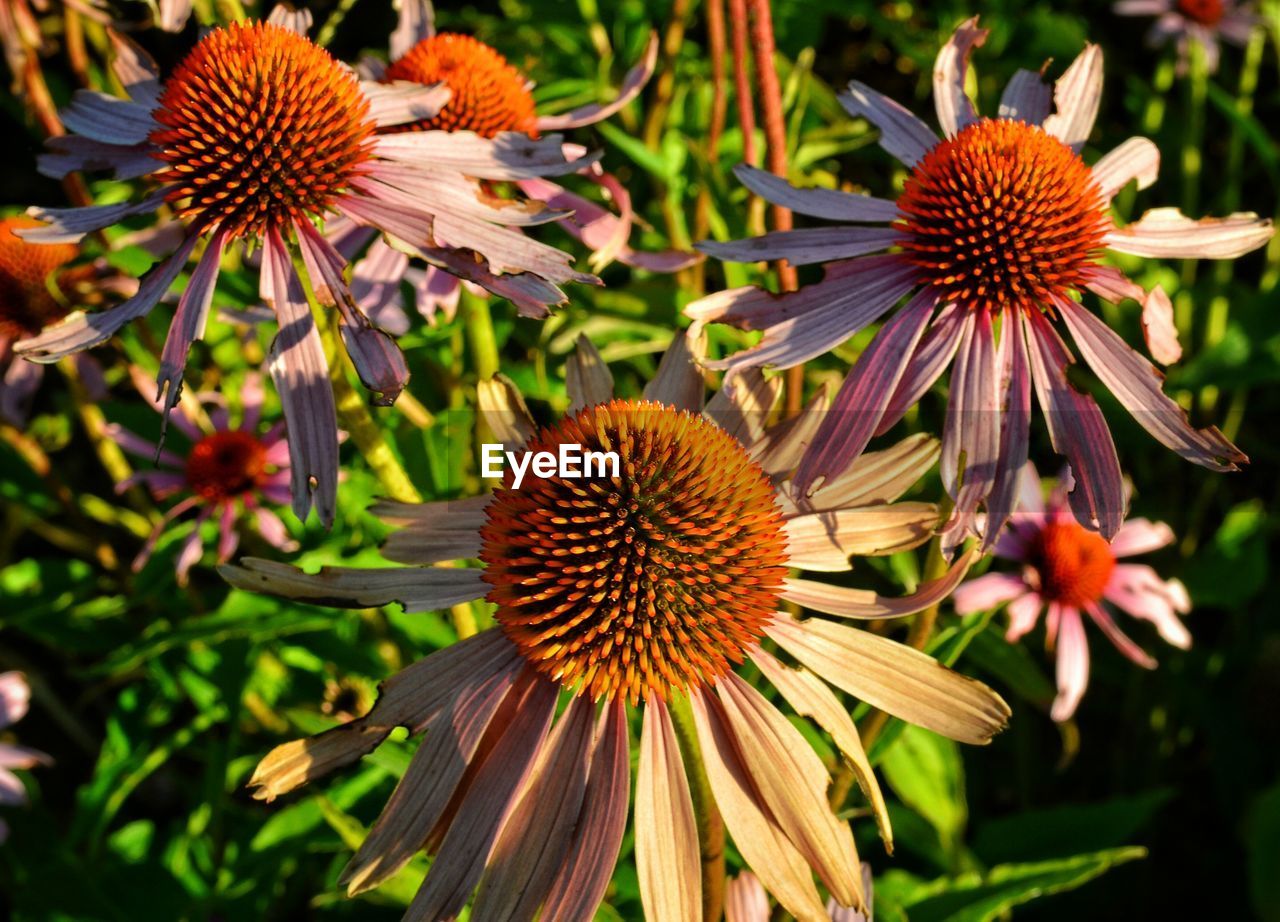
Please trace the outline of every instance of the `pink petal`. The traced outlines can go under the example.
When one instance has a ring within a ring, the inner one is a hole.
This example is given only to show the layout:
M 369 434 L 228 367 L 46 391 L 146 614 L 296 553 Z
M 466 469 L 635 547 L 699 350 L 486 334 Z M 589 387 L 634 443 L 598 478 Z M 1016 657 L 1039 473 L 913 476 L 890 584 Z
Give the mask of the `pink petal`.
M 304 522 L 313 502 L 323 524 L 330 526 L 335 513 L 338 470 L 338 438 L 335 406 L 322 344 L 310 309 L 284 243 L 276 229 L 268 232 L 260 277 L 263 298 L 276 312 L 280 328 L 271 346 L 268 367 L 279 394 L 288 428 L 293 512 Z
M 875 434 L 882 435 L 900 421 L 907 411 L 921 399 L 951 361 L 961 341 L 967 313 L 949 304 L 944 305 L 917 346 L 892 396 Z
M 461 292 L 461 283 L 457 277 L 434 266 L 427 266 L 414 285 L 416 307 L 419 313 L 433 326 L 437 325 L 436 313 L 442 313 L 445 322 L 451 322 L 456 314 Z
M 191 276 L 187 286 L 180 299 L 161 353 L 158 379 L 157 401 L 164 399 L 161 410 L 166 426 L 169 415 L 179 400 L 182 386 L 182 375 L 192 343 L 203 337 L 228 233 L 225 228 L 220 228 L 214 234 Z
M 0 768 L 0 806 L 18 806 L 27 803 L 27 795 L 25 787 L 20 779 L 7 769 Z
M 29 770 L 41 765 L 53 765 L 53 760 L 47 753 L 25 746 L 0 742 L 0 770 L 10 769 Z
M 198 563 L 203 555 L 204 547 L 201 535 L 201 527 L 211 514 L 213 509 L 203 508 L 198 514 L 194 522 L 193 529 L 182 545 L 175 563 L 177 582 L 179 586 L 186 586 L 188 582 L 190 569 Z
M 950 138 L 977 119 L 973 104 L 965 92 L 966 75 L 972 49 L 983 45 L 990 32 L 978 27 L 978 17 L 974 16 L 960 25 L 939 52 L 933 70 L 933 93 L 938 119 L 946 137 Z
M 740 240 L 722 242 L 704 241 L 697 245 L 699 250 L 721 260 L 744 262 L 785 259 L 795 265 L 804 265 L 829 262 L 887 250 L 901 240 L 901 232 L 891 227 L 879 228 L 832 226 L 773 232 Z
M 953 593 L 977 558 L 976 550 L 971 550 L 960 557 L 943 576 L 920 585 L 914 593 L 900 597 L 886 597 L 873 592 L 797 578 L 789 578 L 784 582 L 783 598 L 815 611 L 840 617 L 868 620 L 876 620 L 902 617 L 923 610 L 939 603 Z
M 299 35 L 305 36 L 313 24 L 312 12 L 306 9 L 294 9 L 291 4 L 281 3 L 273 7 L 268 17 L 268 22 L 286 29 Z
M 1077 609 L 1069 609 L 1061 612 L 1060 628 L 1057 635 L 1057 660 L 1056 677 L 1058 692 L 1051 709 L 1052 720 L 1063 722 L 1072 717 L 1087 687 L 1089 674 L 1089 653 L 1081 615 Z
M 738 875 L 730 879 L 726 887 L 724 911 L 725 922 L 770 922 L 770 907 L 767 893 L 757 877 L 749 871 L 744 871 Z
M 1031 406 L 1031 381 L 1023 327 L 1017 307 L 1003 311 L 998 363 L 1001 370 L 1000 389 L 1002 394 L 1000 443 L 998 461 L 990 494 L 986 497 L 986 514 L 983 545 L 984 549 L 992 548 L 1002 535 L 1005 526 L 1017 503 L 1028 453 Z
M 1144 518 L 1136 518 L 1125 521 L 1111 542 L 1111 553 L 1118 558 L 1148 553 L 1173 543 L 1175 537 L 1171 528 L 1165 523 L 1154 523 Z
M 1165 582 L 1147 565 L 1122 564 L 1115 567 L 1104 594 L 1105 598 L 1132 616 L 1152 623 L 1166 642 L 1183 650 L 1191 646 L 1191 636 L 1178 615 L 1190 611 L 1190 601 L 1182 584 L 1177 580 Z
M 635 796 L 635 856 L 641 899 L 648 922 L 682 922 L 702 917 L 701 878 L 697 826 L 687 779 L 671 719 L 665 704 L 658 696 L 651 695 L 646 699 Z
M 421 919 L 451 919 L 463 908 L 484 871 L 487 859 L 517 797 L 540 755 L 555 708 L 557 686 L 536 676 L 528 685 L 526 693 L 502 734 L 477 772 L 448 827 L 427 876 L 406 913 L 409 917 Z
M 988 611 L 1022 596 L 1028 592 L 1028 587 L 1021 577 L 1011 574 L 996 572 L 991 572 L 964 583 L 955 590 L 953 601 L 957 614 L 966 615 L 978 612 Z
M 234 503 L 228 502 L 223 505 L 219 522 L 219 540 L 217 548 L 217 563 L 226 563 L 234 553 L 239 544 L 239 533 L 236 527 L 236 509 Z
M 406 81 L 391 81 L 384 83 L 361 81 L 360 89 L 370 102 L 369 116 L 379 128 L 383 128 L 432 118 L 449 102 L 452 92 L 446 83 L 427 85 Z
M 164 262 L 150 270 L 142 281 L 137 294 L 125 302 L 100 313 L 75 313 L 59 324 L 48 328 L 36 336 L 19 342 L 14 347 L 16 352 L 38 362 L 48 363 L 106 341 L 128 322 L 147 315 L 165 294 L 181 271 L 197 241 L 196 235 L 184 240 L 182 246 Z
M 24 426 L 29 412 L 32 399 L 43 378 L 44 370 L 42 366 L 32 361 L 16 356 L 10 360 L 8 368 L 4 370 L 3 381 L 0 385 L 0 417 L 17 426 Z
M 286 527 L 280 517 L 270 510 L 259 506 L 253 511 L 259 533 L 263 539 L 273 546 L 283 550 L 295 545 L 290 538 Z
M 193 5 L 192 0 L 160 0 L 159 4 L 160 10 L 160 19 L 157 25 L 164 31 L 173 33 L 182 32 L 191 13 Z
M 1238 213 L 1222 218 L 1190 219 L 1176 208 L 1166 207 L 1148 210 L 1139 221 L 1111 231 L 1105 238 L 1105 245 L 1120 252 L 1152 257 L 1202 259 L 1228 259 L 1238 257 L 1262 246 L 1270 240 L 1274 232 L 1271 219 L 1264 219 L 1251 212 Z
M 593 156 L 567 160 L 559 135 L 549 135 L 535 139 L 515 132 L 505 132 L 492 139 L 483 138 L 473 132 L 424 131 L 379 136 L 374 148 L 377 155 L 392 160 L 440 170 L 452 170 L 475 178 L 512 181 L 540 176 L 562 175 L 583 168 L 599 157 Z
M 482 544 L 480 532 L 486 521 L 486 509 L 490 499 L 487 495 L 463 500 L 447 500 L 430 503 L 398 503 L 386 501 L 374 505 L 369 511 L 388 524 L 406 526 L 390 534 L 382 548 L 382 554 L 386 559 L 407 564 L 420 565 L 479 556 Z
M 944 425 L 940 470 L 944 486 L 955 500 L 955 508 L 943 534 L 943 551 L 947 556 L 973 530 L 979 504 L 985 500 L 995 482 L 1001 447 L 1001 381 L 999 376 L 992 318 L 990 311 L 977 311 L 967 336 L 959 347 L 952 375 L 951 393 Z M 964 468 L 958 466 L 963 456 Z
M 583 127 L 604 120 L 619 111 L 637 97 L 652 75 L 656 66 L 659 47 L 658 35 L 652 32 L 640 62 L 627 73 L 615 99 L 608 104 L 590 104 L 557 116 L 542 116 L 537 119 L 537 126 L 540 131 L 557 131 Z
M 1006 642 L 1015 642 L 1031 630 L 1038 619 L 1043 605 L 1043 601 L 1040 595 L 1031 591 L 1010 602 L 1006 610 L 1009 617 L 1009 624 L 1005 636 Z
M 1045 130 L 1079 152 L 1092 130 L 1099 108 L 1103 83 L 1103 55 L 1099 46 L 1088 44 L 1058 80 L 1054 88 L 1055 113 L 1046 118 L 1043 124 Z
M 939 139 L 926 124 L 904 107 L 858 81 L 852 81 L 845 93 L 840 94 L 839 101 L 852 116 L 865 118 L 881 130 L 879 141 L 881 147 L 908 167 L 913 167 L 931 149 L 937 145 Z
M 1068 459 L 1077 482 L 1069 497 L 1077 520 L 1087 527 L 1096 527 L 1104 537 L 1111 539 L 1123 521 L 1125 506 L 1123 482 L 1112 438 L 1100 411 L 1093 399 L 1081 393 L 1067 380 L 1066 369 L 1074 362 L 1061 340 L 1040 311 L 1032 310 L 1024 314 L 1029 341 L 1029 357 L 1039 403 L 1046 418 L 1054 450 Z
M 567 303 L 568 299 L 563 291 L 550 282 L 532 273 L 521 273 L 513 275 L 496 275 L 469 255 L 448 248 L 418 246 L 418 253 L 429 262 L 456 277 L 479 285 L 493 293 L 510 300 L 518 309 L 521 316 L 539 319 L 548 315 L 550 306 Z M 446 302 L 446 313 L 450 310 Z
M 1195 429 L 1190 426 L 1185 411 L 1162 391 L 1163 375 L 1152 365 L 1134 351 L 1098 317 L 1072 301 L 1064 300 L 1058 306 L 1080 352 L 1096 375 L 1154 438 L 1188 460 L 1214 470 L 1236 470 L 1238 464 L 1247 462 L 1247 457 L 1215 428 Z
M 917 294 L 881 328 L 847 375 L 829 411 L 823 419 L 810 449 L 799 464 L 794 480 L 794 490 L 800 495 L 810 495 L 814 481 L 832 479 L 842 473 L 864 450 L 877 428 L 908 363 L 908 357 L 914 352 L 934 311 L 936 296 L 927 290 Z
M 407 54 L 418 42 L 435 34 L 433 4 L 428 0 L 401 0 L 396 4 L 398 11 L 397 26 L 390 36 L 389 43 L 390 60 L 395 61 Z
M 28 711 L 31 693 L 30 688 L 23 674 L 16 671 L 6 671 L 0 675 L 0 728 L 8 727 L 22 719 Z
M 630 769 L 628 731 L 625 702 L 617 699 L 605 706 L 600 722 L 577 833 L 548 895 L 542 911 L 541 922 L 591 922 L 604 896 L 612 876 L 625 831 L 630 795 Z
M 1018 69 L 1010 80 L 1002 94 L 999 104 L 998 113 L 999 117 L 1017 120 L 1033 125 L 1040 125 L 1049 115 L 1052 109 L 1053 90 L 1044 80 L 1040 72 Z
M 1105 198 L 1110 199 L 1132 180 L 1136 180 L 1138 190 L 1150 187 L 1158 177 L 1160 162 L 1159 150 L 1154 143 L 1144 137 L 1132 137 L 1097 160 L 1092 169 L 1093 175 L 1100 187 Z
M 1156 668 L 1156 661 L 1143 650 L 1121 630 L 1104 606 L 1097 603 L 1092 603 L 1086 606 L 1086 611 L 1117 649 L 1128 659 L 1143 668 L 1150 669 Z
M 752 192 L 770 202 L 787 208 L 798 213 L 838 221 L 854 223 L 888 223 L 898 219 L 899 213 L 896 202 L 864 195 L 822 188 L 799 188 L 772 173 L 744 163 L 734 168 L 735 176 Z
M 726 827 L 744 860 L 784 908 L 800 919 L 821 919 L 824 913 L 812 876 L 809 864 L 787 837 L 760 796 L 743 762 L 737 742 L 717 699 L 698 690 L 690 696 L 703 762 Z M 656 918 L 682 922 L 700 917 L 700 910 L 691 914 Z
M 1182 353 L 1174 320 L 1172 303 L 1162 287 L 1157 285 L 1148 292 L 1114 268 L 1096 265 L 1091 271 L 1087 287 L 1096 294 L 1116 304 L 1127 298 L 1132 298 L 1142 304 L 1142 325 L 1148 350 L 1155 359 L 1162 364 L 1170 364 L 1179 360 Z
M 396 336 L 408 331 L 408 319 L 402 311 L 401 279 L 405 277 L 409 262 L 408 257 L 379 238 L 370 247 L 364 258 L 354 264 L 350 289 L 359 310 L 375 324 Z

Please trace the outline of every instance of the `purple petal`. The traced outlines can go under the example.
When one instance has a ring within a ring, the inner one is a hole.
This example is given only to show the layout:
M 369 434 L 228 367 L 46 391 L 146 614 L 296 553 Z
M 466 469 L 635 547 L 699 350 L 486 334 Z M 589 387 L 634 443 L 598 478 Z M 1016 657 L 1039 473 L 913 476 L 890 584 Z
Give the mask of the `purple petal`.
M 1017 307 L 1004 310 L 998 364 L 1001 370 L 999 388 L 1003 396 L 999 456 L 994 482 L 987 498 L 983 548 L 988 550 L 996 543 L 1017 502 L 1023 469 L 1027 461 L 1031 405 L 1031 386 L 1023 324 Z
M 402 353 L 391 336 L 373 326 L 357 306 L 343 276 L 346 262 L 308 221 L 296 221 L 294 227 L 304 263 L 318 300 L 323 305 L 337 307 L 340 330 L 346 349 L 364 386 L 374 393 L 376 404 L 388 406 L 392 404 L 408 382 L 409 372 Z
M 974 48 L 983 45 L 988 35 L 989 31 L 978 27 L 978 17 L 974 16 L 960 25 L 939 52 L 933 70 L 933 92 L 938 119 L 946 137 L 951 137 L 977 119 L 972 102 L 965 92 L 966 77 L 970 56 Z
M 820 188 L 797 188 L 784 179 L 744 163 L 734 168 L 735 176 L 752 192 L 770 202 L 787 208 L 798 213 L 831 220 L 855 223 L 887 223 L 896 220 L 899 214 L 896 202 L 864 195 Z
M 1187 460 L 1217 470 L 1236 470 L 1238 464 L 1247 462 L 1248 458 L 1214 427 L 1196 430 L 1190 425 L 1185 411 L 1162 391 L 1163 376 L 1156 368 L 1135 352 L 1099 318 L 1073 301 L 1063 298 L 1058 307 L 1081 354 L 1097 376 L 1152 436 Z
M 537 128 L 541 131 L 551 131 L 566 130 L 590 125 L 608 118 L 620 110 L 637 97 L 652 75 L 656 66 L 659 47 L 657 32 L 651 32 L 645 51 L 640 62 L 627 73 L 615 99 L 609 104 L 590 104 L 557 116 L 545 116 L 537 118 Z
M 850 371 L 822 422 L 794 477 L 794 490 L 801 496 L 812 493 L 812 484 L 820 478 L 827 480 L 839 475 L 861 454 L 875 431 L 902 376 L 908 360 L 928 324 L 937 300 L 931 291 L 925 290 L 917 294 L 881 328 Z
M 872 228 L 835 226 L 771 232 L 758 236 L 726 242 L 703 241 L 696 245 L 699 250 L 721 260 L 744 262 L 785 259 L 795 265 L 805 265 L 845 259 L 886 250 L 898 243 L 903 235 L 895 228 Z
M 17 356 L 12 357 L 0 383 L 0 417 L 19 427 L 24 427 L 29 413 L 31 401 L 43 378 L 44 370 L 41 365 Z
M 162 165 L 152 154 L 153 148 L 147 144 L 128 146 L 108 144 L 78 135 L 65 135 L 48 139 L 46 143 L 47 152 L 37 156 L 37 169 L 40 174 L 54 178 L 62 178 L 75 171 L 110 171 L 115 179 L 123 180 L 136 178 L 150 174 Z
M 943 551 L 948 554 L 973 530 L 978 507 L 988 496 L 995 482 L 1001 447 L 1001 394 L 992 316 L 988 309 L 977 311 L 971 331 L 959 348 L 951 379 L 951 393 L 945 422 L 940 467 L 943 483 L 955 499 L 955 508 L 943 536 Z M 963 469 L 959 466 L 963 455 Z
M 414 284 L 414 294 L 417 311 L 433 326 L 436 326 L 436 314 L 442 312 L 445 322 L 451 322 L 456 314 L 461 292 L 461 282 L 457 277 L 435 266 L 428 266 Z
M 70 354 L 95 346 L 107 340 L 118 330 L 130 321 L 146 315 L 166 293 L 184 266 L 198 238 L 193 236 L 186 239 L 178 250 L 164 262 L 150 270 L 142 281 L 137 294 L 128 300 L 106 311 L 91 314 L 75 313 L 59 324 L 29 339 L 18 342 L 14 347 L 15 351 L 37 362 L 50 363 Z
M 92 90 L 80 89 L 75 92 L 71 104 L 58 114 L 68 131 L 108 144 L 131 145 L 146 142 L 152 132 L 160 126 L 151 118 L 151 110 L 145 105 Z
M 1114 268 L 1105 266 L 1095 266 L 1090 271 L 1087 287 L 1097 295 L 1113 303 L 1118 303 L 1129 297 L 1142 304 L 1142 327 L 1149 352 L 1160 364 L 1170 364 L 1179 360 L 1183 354 L 1174 320 L 1172 303 L 1161 286 L 1157 285 L 1148 292 Z
M 375 150 L 380 157 L 435 169 L 452 170 L 475 178 L 512 181 L 540 176 L 561 175 L 577 171 L 598 159 L 596 155 L 570 160 L 565 157 L 561 136 L 551 135 L 536 139 L 513 132 L 505 132 L 490 140 L 471 132 L 424 131 L 384 135 L 377 139 Z
M 965 313 L 951 304 L 944 306 L 916 348 L 891 398 L 875 434 L 880 435 L 887 431 L 903 417 L 909 408 L 921 399 L 951 361 L 960 342 Z
M 182 376 L 192 343 L 203 336 L 224 250 L 229 231 L 222 227 L 214 234 L 191 276 L 186 289 L 182 295 L 170 326 L 162 352 L 159 365 L 157 400 L 164 400 L 161 410 L 163 415 L 162 436 L 170 413 L 179 400 L 182 384 Z
M 853 117 L 863 117 L 880 129 L 879 143 L 881 147 L 908 167 L 914 167 L 923 156 L 938 143 L 939 139 L 926 124 L 904 107 L 858 81 L 851 81 L 847 91 L 838 97 L 842 105 Z
M 1077 391 L 1067 378 L 1066 369 L 1075 361 L 1040 310 L 1031 309 L 1023 314 L 1027 323 L 1028 353 L 1038 401 L 1046 418 L 1054 451 L 1068 458 L 1077 485 L 1068 496 L 1077 521 L 1088 527 L 1095 527 L 1108 540 L 1117 532 L 1124 518 L 1125 500 L 1122 477 L 1113 441 L 1101 412 L 1092 398 Z
M 373 242 L 365 256 L 354 264 L 350 290 L 360 311 L 376 325 L 396 336 L 408 332 L 409 321 L 403 310 L 401 281 L 406 275 L 409 263 L 408 256 L 392 247 L 381 237 Z
M 1056 112 L 1045 119 L 1043 126 L 1045 130 L 1079 152 L 1092 130 L 1099 108 L 1103 83 L 1103 56 L 1100 47 L 1089 44 L 1077 57 L 1055 84 L 1054 97 Z
M 999 117 L 1021 121 L 1031 125 L 1041 125 L 1050 114 L 1052 107 L 1053 91 L 1039 72 L 1019 69 L 1009 81 L 1000 99 L 998 111 Z
M 154 211 L 164 203 L 163 193 L 158 193 L 139 202 L 94 206 L 66 208 L 43 208 L 38 206 L 27 209 L 27 215 L 44 222 L 46 226 L 20 229 L 15 234 L 28 242 L 46 244 L 77 243 L 87 234 L 110 226 L 129 216 Z
M 338 470 L 338 438 L 335 407 L 323 349 L 313 316 L 278 230 L 268 230 L 260 280 L 264 300 L 276 311 L 280 327 L 270 349 L 269 370 L 280 396 L 289 434 L 292 505 L 297 518 L 304 522 L 313 501 L 323 524 L 330 527 L 335 513 Z
M 133 101 L 150 109 L 155 108 L 161 89 L 161 80 L 158 66 L 152 57 L 136 43 L 114 29 L 107 29 L 113 47 L 112 71 Z

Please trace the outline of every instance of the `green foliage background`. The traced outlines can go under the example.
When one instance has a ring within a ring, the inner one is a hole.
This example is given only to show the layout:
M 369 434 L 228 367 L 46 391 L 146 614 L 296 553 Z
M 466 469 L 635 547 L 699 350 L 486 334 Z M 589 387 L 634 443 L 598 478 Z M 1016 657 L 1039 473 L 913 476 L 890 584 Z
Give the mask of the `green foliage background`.
M 1162 662 L 1153 674 L 1134 669 L 1095 635 L 1092 683 L 1074 724 L 1062 733 L 1046 716 L 1053 688 L 1038 634 L 1022 647 L 1005 645 L 1000 621 L 945 612 L 933 652 L 996 686 L 1014 705 L 1013 725 L 986 750 L 961 749 L 924 731 L 890 728 L 872 752 L 893 796 L 898 855 L 886 857 L 865 817 L 854 825 L 875 872 L 878 919 L 936 920 L 1191 917 L 1280 920 L 1280 622 L 1271 574 L 1279 546 L 1275 513 L 1280 479 L 1280 327 L 1275 316 L 1280 254 L 1276 246 L 1226 267 L 1125 261 L 1141 284 L 1162 283 L 1192 314 L 1195 334 L 1168 387 L 1202 421 L 1222 424 L 1254 461 L 1244 473 L 1222 477 L 1185 464 L 1150 440 L 1109 397 L 1103 401 L 1125 468 L 1137 486 L 1133 513 L 1170 523 L 1182 540 L 1151 559 L 1163 576 L 1184 579 L 1194 599 L 1189 653 L 1164 648 L 1145 626 L 1134 633 Z M 253 765 L 273 744 L 332 724 L 320 708 L 329 681 L 362 689 L 454 638 L 446 618 L 387 610 L 345 613 L 230 592 L 210 568 L 196 569 L 190 588 L 175 587 L 172 566 L 184 529 L 171 532 L 139 575 L 127 569 L 155 510 L 117 497 L 86 440 L 71 393 L 56 373 L 41 394 L 29 433 L 53 464 L 41 477 L 7 439 L 0 446 L 0 667 L 24 669 L 34 686 L 33 712 L 17 728 L 23 742 L 53 753 L 57 765 L 26 775 L 33 805 L 4 812 L 13 834 L 0 851 L 0 908 L 14 919 L 396 919 L 427 866 L 422 858 L 380 890 L 348 902 L 334 879 L 407 763 L 412 744 L 397 740 L 329 782 L 270 806 L 251 801 L 244 786 Z M 1191 213 L 1277 210 L 1280 26 L 1273 8 L 1252 52 L 1262 56 L 1252 115 L 1236 103 L 1244 51 L 1230 46 L 1205 92 L 1203 138 L 1195 137 L 1197 103 L 1186 79 L 1158 92 L 1153 76 L 1171 57 L 1143 45 L 1146 21 L 1115 17 L 1106 3 L 1030 0 L 984 4 L 783 0 L 774 5 L 794 175 L 831 186 L 843 182 L 886 195 L 901 179 L 864 124 L 847 119 L 833 94 L 857 77 L 932 119 L 928 77 L 935 52 L 958 21 L 976 12 L 993 34 L 975 58 L 980 102 L 989 112 L 1015 67 L 1064 66 L 1089 39 L 1105 48 L 1108 86 L 1087 160 L 1153 123 L 1165 164 L 1154 188 L 1120 199 L 1130 217 L 1151 206 L 1180 203 Z M 743 151 L 733 104 L 717 161 L 706 150 L 712 85 L 701 3 L 680 3 L 690 26 L 674 60 L 670 104 L 654 107 L 655 92 L 591 133 L 650 225 L 636 243 L 653 248 L 697 240 L 700 207 L 712 237 L 744 235 L 747 197 L 729 172 Z M 573 289 L 573 304 L 544 324 L 516 320 L 509 304 L 493 303 L 504 368 L 544 420 L 566 406 L 562 362 L 578 333 L 587 332 L 611 363 L 621 393 L 638 393 L 700 283 L 695 276 L 653 277 L 612 266 L 604 289 Z M 535 79 L 545 112 L 597 99 L 639 55 L 650 28 L 666 29 L 674 10 L 670 2 L 507 2 L 440 6 L 439 25 L 487 40 Z M 444 498 L 475 488 L 472 372 L 459 327 L 418 324 L 402 341 L 414 376 L 409 390 L 436 418 L 422 430 L 397 409 L 373 410 L 424 496 Z M 382 529 L 365 511 L 380 486 L 348 444 L 338 520 L 331 533 L 290 520 L 304 564 L 374 561 Z M 0 198 L 5 214 L 30 204 L 63 204 L 60 186 L 34 174 L 40 137 L 13 96 L 0 96 Z M 115 387 L 100 412 L 150 437 L 159 423 L 126 384 L 124 359 L 151 367 L 171 309 L 163 307 L 99 353 Z M 267 340 L 245 347 L 229 325 L 215 323 L 189 365 L 188 382 L 235 389 Z M 383 46 L 395 16 L 384 0 L 356 0 L 330 47 L 347 61 Z M 603 919 L 640 918 L 628 838 Z M 916 554 L 860 570 L 861 583 L 901 587 L 920 572 Z M 224 272 L 214 304 L 232 308 L 254 302 L 254 275 Z M 167 67 L 195 40 L 195 25 L 178 37 L 143 31 L 136 35 Z M 842 372 L 867 340 L 863 335 L 809 367 L 810 385 Z M 757 280 L 753 267 L 706 265 L 705 290 Z M 74 86 L 55 32 L 46 74 L 60 101 Z M 939 432 L 943 399 L 935 391 L 901 429 Z M 1133 304 L 1107 314 L 1133 344 L 1141 341 Z M 1032 456 L 1054 469 L 1042 422 L 1035 423 Z M 128 247 L 111 257 L 131 272 L 146 268 L 146 254 Z M 1186 173 L 1180 156 L 1186 146 L 1201 152 L 1201 169 Z M 119 199 L 125 187 L 96 183 L 98 201 Z M 335 6 L 310 4 L 320 24 Z M 740 346 L 736 334 L 716 333 L 722 346 Z M 275 553 L 248 538 L 245 552 Z

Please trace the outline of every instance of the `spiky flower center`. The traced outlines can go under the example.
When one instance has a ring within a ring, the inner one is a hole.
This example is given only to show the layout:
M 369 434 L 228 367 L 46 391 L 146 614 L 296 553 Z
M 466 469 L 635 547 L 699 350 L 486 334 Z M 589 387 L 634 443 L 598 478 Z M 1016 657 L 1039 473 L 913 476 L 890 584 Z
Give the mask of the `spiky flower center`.
M 412 81 L 426 85 L 443 82 L 451 89 L 451 98 L 436 116 L 411 124 L 407 130 L 473 131 L 485 137 L 491 137 L 504 130 L 536 134 L 534 101 L 523 75 L 493 48 L 469 36 L 449 33 L 441 33 L 420 41 L 407 53 L 388 67 L 383 79 Z
M 788 555 L 772 483 L 734 438 L 702 416 L 653 402 L 617 401 L 587 408 L 534 436 L 525 450 L 559 453 L 559 445 L 580 445 L 583 451 L 618 453 L 618 476 L 530 477 L 514 490 L 511 470 L 488 506 L 481 553 L 498 623 L 527 660 L 552 680 L 594 696 L 626 697 L 634 703 L 651 691 L 660 695 L 712 683 L 742 658 L 776 610 Z
M 49 323 L 65 316 L 68 310 L 50 291 L 51 275 L 75 258 L 79 252 L 74 244 L 55 244 L 51 245 L 28 243 L 15 234 L 15 230 L 40 226 L 40 222 L 23 216 L 0 219 L 0 340 L 21 338 L 38 332 Z
M 153 116 L 161 126 L 150 138 L 160 149 L 157 156 L 170 165 L 158 177 L 171 185 L 166 197 L 198 228 L 227 227 L 233 236 L 260 235 L 268 225 L 287 227 L 289 221 L 323 213 L 369 156 L 374 125 L 356 76 L 303 36 L 276 25 L 256 22 L 215 29 L 202 39 L 169 77 Z
M 187 457 L 185 471 L 188 484 L 193 493 L 211 502 L 226 501 L 240 497 L 258 487 L 267 467 L 267 449 L 260 440 L 247 431 L 218 431 L 205 437 L 195 444 Z
M 1212 27 L 1217 25 L 1223 17 L 1225 12 L 1222 0 L 1178 0 L 1177 9 L 1185 17 L 1199 24 Z
M 1029 563 L 1039 583 L 1039 592 L 1047 600 L 1076 608 L 1100 601 L 1115 565 L 1115 558 L 1106 539 L 1072 521 L 1056 521 L 1045 524 L 1032 546 Z
M 971 124 L 951 138 L 941 141 L 916 165 L 898 202 L 906 237 L 902 245 L 905 256 L 921 269 L 925 281 L 939 289 L 942 301 L 975 308 L 1046 303 L 1049 293 L 1063 294 L 1082 285 L 1084 270 L 1098 259 L 1109 222 L 1103 195 L 1089 168 L 1072 149 L 1037 126 L 1006 119 L 984 119 Z

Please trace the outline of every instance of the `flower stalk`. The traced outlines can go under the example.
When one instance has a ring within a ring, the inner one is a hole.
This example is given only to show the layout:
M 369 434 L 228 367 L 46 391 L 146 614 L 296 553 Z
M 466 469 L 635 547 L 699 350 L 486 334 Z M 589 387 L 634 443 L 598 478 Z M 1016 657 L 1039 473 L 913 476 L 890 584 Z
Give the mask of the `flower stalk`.
M 716 805 L 702 756 L 690 703 L 687 697 L 672 698 L 668 705 L 686 769 L 698 829 L 702 875 L 703 922 L 720 922 L 724 909 L 725 859 L 724 855 L 725 833 L 723 820 Z

